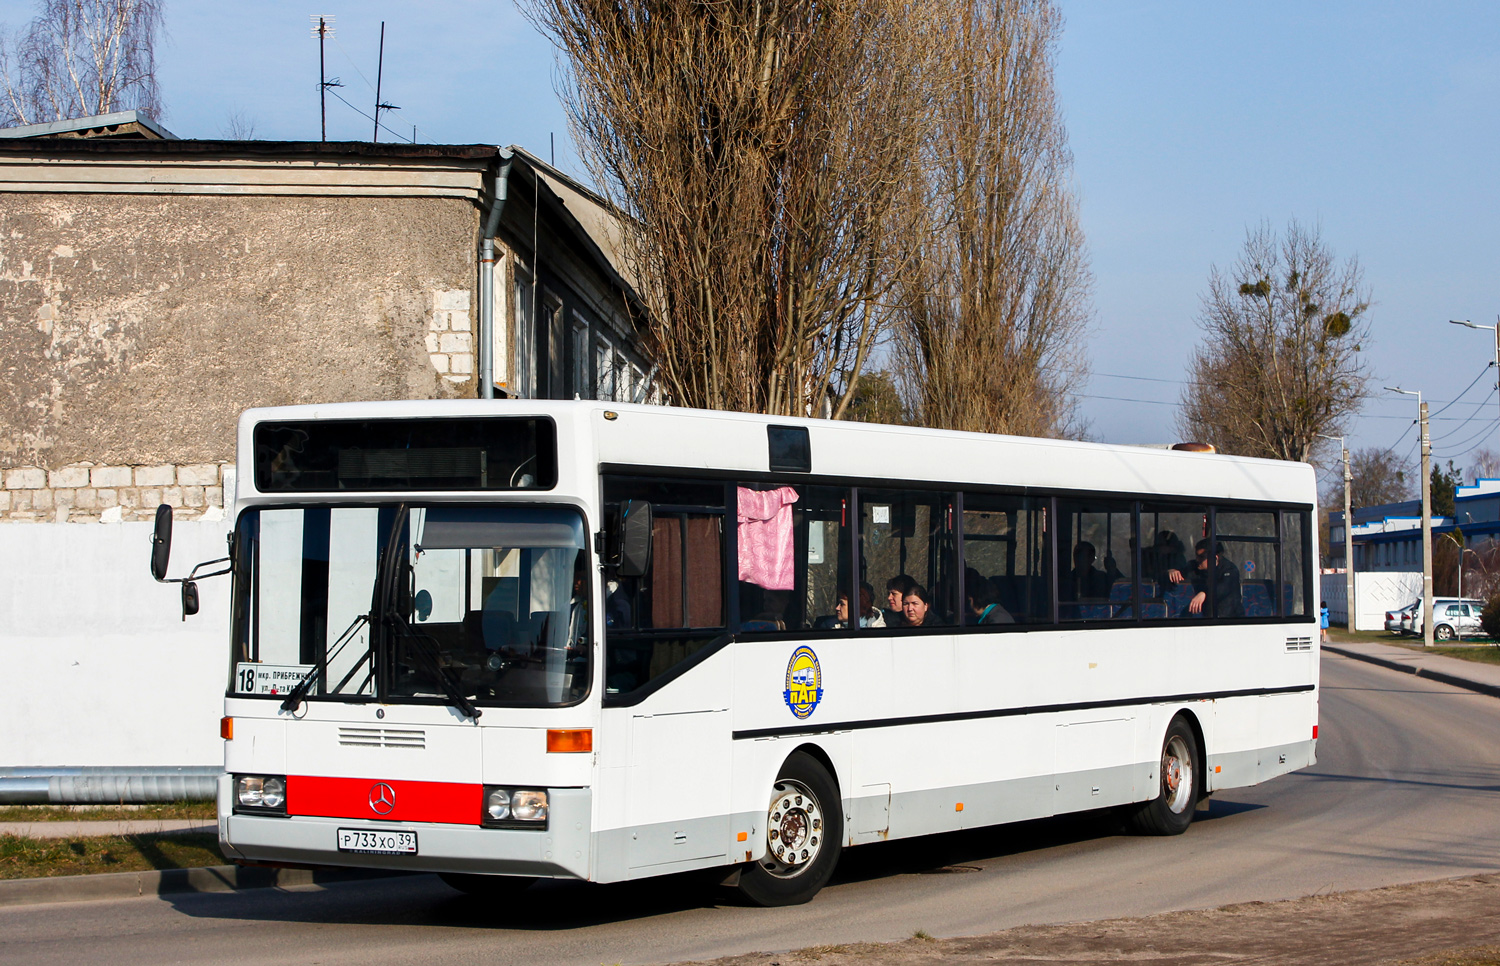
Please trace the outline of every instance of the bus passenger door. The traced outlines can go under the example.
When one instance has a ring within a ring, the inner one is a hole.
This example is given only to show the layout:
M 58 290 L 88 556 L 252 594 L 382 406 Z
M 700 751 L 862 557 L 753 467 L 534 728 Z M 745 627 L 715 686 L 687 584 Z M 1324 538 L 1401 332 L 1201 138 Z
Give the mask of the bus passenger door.
M 630 726 L 631 765 L 626 778 L 628 843 L 625 856 L 631 873 L 648 870 L 663 873 L 707 866 L 727 859 L 730 817 L 730 714 L 725 709 L 632 715 Z

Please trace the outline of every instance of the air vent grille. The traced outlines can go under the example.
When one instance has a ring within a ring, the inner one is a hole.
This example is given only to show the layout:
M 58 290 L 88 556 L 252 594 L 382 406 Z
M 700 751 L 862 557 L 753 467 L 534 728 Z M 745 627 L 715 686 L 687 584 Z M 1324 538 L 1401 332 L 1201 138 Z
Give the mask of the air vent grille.
M 1312 638 L 1309 636 L 1299 636 L 1286 638 L 1286 650 L 1289 652 L 1297 652 L 1310 651 L 1312 648 Z
M 339 742 L 341 746 L 380 748 L 409 748 L 421 750 L 425 748 L 425 731 L 418 729 L 344 726 L 339 728 Z

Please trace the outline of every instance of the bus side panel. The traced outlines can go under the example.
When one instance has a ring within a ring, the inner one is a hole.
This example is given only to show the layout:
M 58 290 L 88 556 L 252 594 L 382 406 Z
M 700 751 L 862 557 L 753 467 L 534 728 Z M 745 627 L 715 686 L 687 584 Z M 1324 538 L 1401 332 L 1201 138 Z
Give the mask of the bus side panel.
M 728 705 L 734 669 L 727 649 L 714 655 L 635 706 L 603 709 L 602 728 L 607 740 L 600 749 L 595 876 L 600 881 L 616 881 L 726 864 L 731 857 L 731 716 Z

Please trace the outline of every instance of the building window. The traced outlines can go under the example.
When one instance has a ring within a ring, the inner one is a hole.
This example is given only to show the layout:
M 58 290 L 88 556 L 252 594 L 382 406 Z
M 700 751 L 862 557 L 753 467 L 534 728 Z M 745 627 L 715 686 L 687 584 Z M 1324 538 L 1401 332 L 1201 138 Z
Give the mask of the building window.
M 515 395 L 524 398 L 531 398 L 535 392 L 536 359 L 535 330 L 533 311 L 533 288 L 530 282 L 518 277 L 515 283 L 515 305 L 513 318 L 515 354 L 514 365 L 515 379 L 512 388 Z

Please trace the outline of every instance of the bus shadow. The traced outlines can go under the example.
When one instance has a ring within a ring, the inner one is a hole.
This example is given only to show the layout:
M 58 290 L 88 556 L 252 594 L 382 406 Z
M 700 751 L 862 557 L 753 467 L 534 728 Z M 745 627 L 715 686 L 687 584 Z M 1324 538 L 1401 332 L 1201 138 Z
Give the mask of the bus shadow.
M 429 874 L 333 883 L 321 890 L 263 888 L 227 894 L 192 893 L 161 896 L 182 914 L 193 917 L 300 923 L 356 923 L 374 925 L 533 931 L 561 931 L 664 916 L 699 910 L 747 905 L 721 883 L 727 870 L 718 869 L 615 884 L 595 884 L 570 881 L 543 881 L 504 900 L 460 894 Z M 829 885 L 854 884 L 916 874 L 929 875 L 977 872 L 984 864 L 1015 856 L 1128 834 L 1120 812 L 1105 810 L 867 845 L 845 851 Z M 1194 821 L 1210 821 L 1260 809 L 1263 805 L 1215 800 Z

